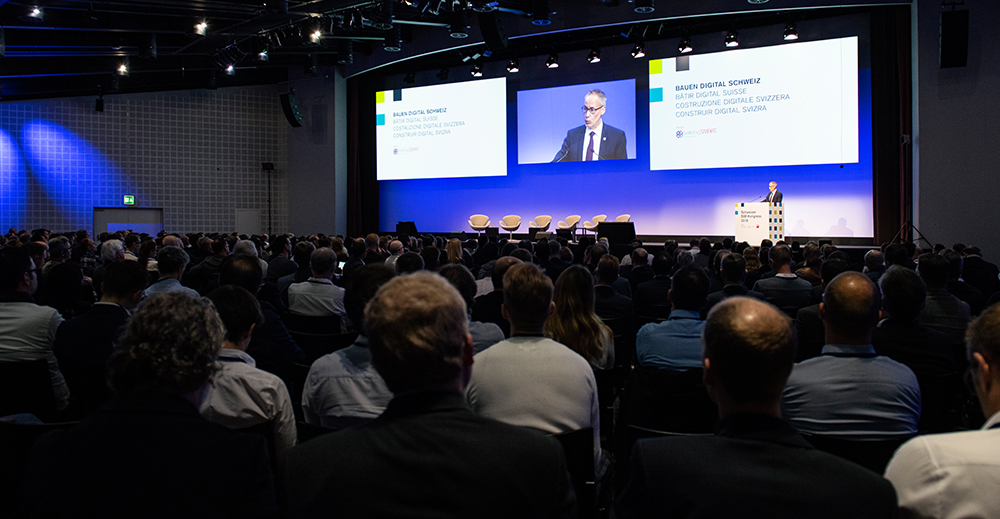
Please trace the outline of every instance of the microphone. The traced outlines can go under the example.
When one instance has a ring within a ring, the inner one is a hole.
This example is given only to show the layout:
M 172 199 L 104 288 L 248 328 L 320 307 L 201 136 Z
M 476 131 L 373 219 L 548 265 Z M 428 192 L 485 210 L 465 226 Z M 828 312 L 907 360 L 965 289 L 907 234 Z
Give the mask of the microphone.
M 559 152 L 555 158 L 551 161 L 552 163 L 564 161 L 562 160 L 568 155 L 569 151 L 568 147 L 563 147 Z
M 763 195 L 745 203 L 753 203 L 759 201 L 763 198 L 767 196 L 768 195 Z

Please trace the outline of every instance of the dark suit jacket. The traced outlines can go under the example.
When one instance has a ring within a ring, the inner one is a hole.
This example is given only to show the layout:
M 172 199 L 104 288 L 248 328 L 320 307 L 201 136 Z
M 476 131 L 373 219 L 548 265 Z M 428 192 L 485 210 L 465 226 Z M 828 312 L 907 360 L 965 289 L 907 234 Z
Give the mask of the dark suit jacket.
M 969 256 L 964 259 L 962 273 L 962 277 L 965 282 L 979 290 L 988 298 L 995 292 L 1000 290 L 1000 269 L 994 264 L 988 262 L 979 256 Z
M 487 294 L 476 298 L 472 307 L 471 320 L 480 322 L 497 324 L 503 332 L 505 337 L 510 338 L 510 323 L 502 317 L 501 308 L 503 301 L 503 290 L 495 290 Z
M 946 286 L 946 290 L 950 293 L 969 304 L 972 316 L 978 315 L 985 307 L 987 299 L 982 292 L 968 283 L 957 280 L 949 280 Z
M 825 335 L 825 327 L 823 322 L 819 316 L 819 302 L 799 309 L 795 317 L 795 325 L 797 330 L 798 340 L 798 345 L 796 358 L 796 362 L 798 362 L 821 355 L 823 346 L 826 344 Z
M 646 517 L 697 518 L 893 518 L 897 511 L 895 491 L 888 481 L 860 466 L 815 449 L 787 423 L 779 419 L 762 415 L 735 415 L 724 419 L 715 435 L 660 438 L 637 441 L 630 458 L 628 483 L 615 505 L 617 518 Z
M 782 202 L 782 194 L 779 190 L 775 190 L 773 198 L 771 200 L 767 200 L 767 196 L 770 195 L 770 192 L 766 195 L 764 200 L 765 202 L 778 203 Z
M 652 280 L 655 276 L 650 266 L 646 265 L 634 266 L 626 272 L 621 275 L 621 277 L 626 278 L 629 282 L 632 296 L 634 299 L 638 291 L 638 284 Z
M 443 391 L 412 393 L 394 398 L 380 417 L 366 426 L 319 437 L 291 450 L 288 460 L 288 489 L 292 517 L 433 517 L 441 518 L 494 517 L 569 517 L 573 514 L 574 500 L 563 453 L 557 442 L 538 432 L 505 424 L 476 415 L 469 410 L 461 394 Z
M 600 147 L 599 156 L 595 160 L 627 159 L 626 146 L 626 136 L 623 131 L 604 123 Z M 583 141 L 586 129 L 585 124 L 568 131 L 560 150 L 551 162 L 578 161 L 582 160 L 584 149 Z
M 122 333 L 129 314 L 124 308 L 118 305 L 96 304 L 85 313 L 73 319 L 64 322 L 59 326 L 53 346 L 53 350 L 71 393 L 71 404 L 76 416 L 87 415 L 106 403 L 111 396 L 111 391 L 106 384 L 106 366 L 113 349 L 114 342 Z
M 652 305 L 670 305 L 667 295 L 671 287 L 671 278 L 666 274 L 661 276 L 655 276 L 649 281 L 638 284 L 634 299 L 637 311 L 645 307 Z
M 740 296 L 749 297 L 762 300 L 765 298 L 764 294 L 759 292 L 755 292 L 742 285 L 725 285 L 721 290 L 710 293 L 707 297 L 707 303 L 702 313 L 702 319 L 705 319 L 709 310 L 715 305 L 722 301 L 731 297 Z
M 258 517 L 270 515 L 275 511 L 273 479 L 265 441 L 262 437 L 239 433 L 206 421 L 192 404 L 178 396 L 133 392 L 117 392 L 111 401 L 78 426 L 46 435 L 36 443 L 30 454 L 25 481 L 24 516 L 65 517 Z

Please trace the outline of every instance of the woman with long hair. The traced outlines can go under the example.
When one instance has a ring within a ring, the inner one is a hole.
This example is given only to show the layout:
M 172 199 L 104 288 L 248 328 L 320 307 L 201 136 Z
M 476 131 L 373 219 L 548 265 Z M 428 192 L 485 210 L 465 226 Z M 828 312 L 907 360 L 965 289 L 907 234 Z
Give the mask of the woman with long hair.
M 456 238 L 453 238 L 448 241 L 446 248 L 447 256 L 447 264 L 464 264 L 463 262 L 462 245 L 460 240 Z
M 613 334 L 610 328 L 595 314 L 594 278 L 587 269 L 580 265 L 572 265 L 560 274 L 555 284 L 553 299 L 556 305 L 556 311 L 549 316 L 545 323 L 544 332 L 546 336 L 569 347 L 585 358 L 594 369 L 611 369 L 614 365 L 614 357 Z

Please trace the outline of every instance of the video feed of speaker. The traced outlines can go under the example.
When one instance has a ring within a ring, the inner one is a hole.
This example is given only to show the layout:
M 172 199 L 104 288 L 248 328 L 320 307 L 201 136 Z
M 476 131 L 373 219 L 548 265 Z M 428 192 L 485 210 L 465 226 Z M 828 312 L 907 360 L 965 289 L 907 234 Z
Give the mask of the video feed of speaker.
M 635 105 L 636 95 L 634 79 L 583 84 L 541 89 L 517 91 L 517 135 L 519 164 L 632 159 L 636 158 Z
M 376 118 L 377 180 L 391 180 L 499 176 L 506 175 L 507 134 L 506 127 L 506 78 L 499 78 L 377 92 L 375 107 Z

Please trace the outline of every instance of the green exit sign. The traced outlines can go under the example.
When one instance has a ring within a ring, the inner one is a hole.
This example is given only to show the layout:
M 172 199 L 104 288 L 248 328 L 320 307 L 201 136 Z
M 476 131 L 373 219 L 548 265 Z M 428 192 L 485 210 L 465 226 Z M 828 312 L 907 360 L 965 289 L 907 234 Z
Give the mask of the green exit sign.
M 125 195 L 124 198 L 124 205 L 129 206 L 131 206 L 135 204 L 135 197 L 131 195 Z

